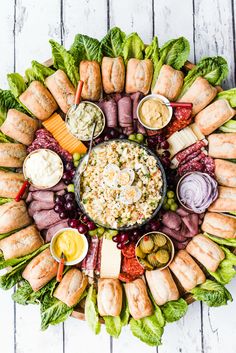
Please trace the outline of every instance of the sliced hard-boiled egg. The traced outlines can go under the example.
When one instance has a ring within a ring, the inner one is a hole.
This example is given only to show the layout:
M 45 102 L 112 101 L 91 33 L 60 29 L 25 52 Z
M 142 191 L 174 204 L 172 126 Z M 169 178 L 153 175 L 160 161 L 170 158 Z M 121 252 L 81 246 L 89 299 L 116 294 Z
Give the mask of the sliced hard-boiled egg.
M 117 182 L 119 187 L 121 188 L 125 188 L 132 185 L 133 182 L 135 178 L 135 174 L 133 170 L 134 169 L 129 168 L 125 168 L 119 171 Z
M 103 175 L 103 180 L 105 184 L 106 185 L 113 188 L 113 187 L 117 187 L 117 183 L 118 177 L 120 170 L 118 166 L 114 164 L 109 164 L 104 168 Z
M 136 202 L 141 198 L 142 194 L 141 190 L 136 186 L 131 186 L 122 190 L 120 194 L 120 202 L 122 202 L 124 204 L 128 205 L 132 204 Z

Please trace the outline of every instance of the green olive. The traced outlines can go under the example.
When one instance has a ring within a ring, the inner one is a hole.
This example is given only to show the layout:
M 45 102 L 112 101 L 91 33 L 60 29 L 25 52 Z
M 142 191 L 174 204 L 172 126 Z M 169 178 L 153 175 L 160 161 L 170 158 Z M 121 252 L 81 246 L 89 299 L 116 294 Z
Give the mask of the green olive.
M 170 206 L 175 203 L 174 199 L 168 199 L 167 204 Z
M 78 166 L 80 162 L 79 160 L 75 161 L 74 162 L 74 166 L 77 167 L 78 167 Z
M 128 136 L 128 139 L 132 141 L 135 141 L 136 139 L 136 135 L 134 134 L 132 134 Z
M 170 209 L 170 206 L 166 203 L 163 204 L 163 209 L 167 211 Z
M 136 140 L 139 142 L 143 142 L 144 138 L 144 137 L 141 133 L 137 133 L 136 136 Z
M 174 191 L 169 191 L 167 192 L 167 196 L 169 199 L 173 199 L 175 196 L 175 195 Z
M 75 184 L 69 184 L 67 187 L 68 192 L 73 192 L 74 193 L 75 192 L 74 185 Z
M 170 210 L 175 212 L 177 210 L 178 206 L 175 202 L 174 204 L 170 205 Z

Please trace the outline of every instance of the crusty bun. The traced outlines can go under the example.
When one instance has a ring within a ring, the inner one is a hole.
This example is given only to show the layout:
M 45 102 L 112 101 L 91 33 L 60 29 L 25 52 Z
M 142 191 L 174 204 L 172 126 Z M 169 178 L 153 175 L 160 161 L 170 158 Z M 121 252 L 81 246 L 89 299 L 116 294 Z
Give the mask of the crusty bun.
M 206 269 L 211 271 L 214 272 L 216 271 L 220 263 L 225 257 L 225 255 L 222 249 L 214 242 L 212 240 L 201 234 L 194 236 L 187 246 L 186 249 L 188 253 L 199 261 Z
M 147 280 L 148 285 L 154 299 L 157 305 L 163 305 L 167 302 L 173 300 L 178 300 L 179 298 L 179 292 L 171 274 L 169 268 L 164 268 L 166 269 L 160 270 L 146 271 L 145 275 Z
M 17 173 L 8 171 L 0 170 L 0 197 L 12 198 L 16 197 L 23 184 L 25 180 L 24 177 L 22 173 Z
M 134 93 L 139 91 L 146 95 L 149 92 L 151 84 L 153 72 L 153 64 L 151 60 L 149 59 L 141 60 L 133 58 L 129 60 L 127 65 L 126 82 L 126 88 L 125 86 L 126 93 Z
M 176 70 L 169 65 L 163 65 L 160 71 L 156 82 L 154 87 L 152 91 L 152 93 L 156 94 L 160 94 L 172 101 L 176 100 L 180 93 L 183 85 L 184 75 L 182 71 Z
M 224 215 L 217 213 L 207 212 L 204 217 L 204 219 L 201 227 L 203 231 L 221 238 L 236 238 L 236 220 L 235 218 Z
M 236 209 L 236 188 L 221 186 L 219 186 L 218 191 L 219 191 L 218 198 L 212 203 L 208 209 L 209 211 L 214 212 L 226 212 L 235 211 Z
M 218 183 L 223 186 L 234 187 L 236 187 L 236 163 L 220 159 L 216 159 L 214 160 L 215 164 L 215 177 Z
M 4 204 L 0 206 L 0 234 L 3 234 L 27 226 L 31 223 L 31 219 L 28 214 L 25 202 L 23 201 L 15 202 L 17 201 L 12 201 Z
M 102 90 L 102 84 L 100 68 L 98 62 L 94 61 L 88 61 L 84 60 L 80 62 L 80 78 L 84 83 L 82 91 L 82 99 L 85 100 L 89 100 L 96 101 L 100 99 Z
M 169 267 L 181 284 L 183 288 L 187 291 L 189 291 L 194 288 L 198 285 L 204 283 L 206 279 L 206 278 L 203 272 L 197 264 L 193 259 L 187 252 L 186 250 L 179 250 Z
M 203 135 L 208 135 L 210 134 L 214 131 L 219 127 L 229 120 L 235 115 L 236 111 L 232 108 L 231 107 L 229 103 L 226 99 L 219 99 L 209 105 L 204 109 L 197 114 L 195 118 L 195 122 L 198 126 Z
M 19 168 L 23 166 L 24 159 L 25 159 L 27 154 L 25 146 L 21 144 L 15 143 L 0 143 L 0 166 L 2 167 L 6 167 Z
M 102 68 L 102 78 L 103 88 L 105 92 L 105 93 L 109 94 L 117 92 L 119 93 L 123 91 L 124 90 L 125 76 L 125 67 L 124 62 L 122 57 L 112 58 L 108 57 L 104 57 L 103 56 L 101 70 Z
M 217 134 L 211 134 L 208 138 L 209 146 L 209 155 L 214 158 L 232 159 L 236 158 L 236 133 L 219 133 Z
M 99 314 L 102 316 L 119 316 L 122 308 L 122 287 L 120 282 L 118 279 L 106 278 L 100 278 L 98 282 L 98 297 L 97 295 L 98 308 Z

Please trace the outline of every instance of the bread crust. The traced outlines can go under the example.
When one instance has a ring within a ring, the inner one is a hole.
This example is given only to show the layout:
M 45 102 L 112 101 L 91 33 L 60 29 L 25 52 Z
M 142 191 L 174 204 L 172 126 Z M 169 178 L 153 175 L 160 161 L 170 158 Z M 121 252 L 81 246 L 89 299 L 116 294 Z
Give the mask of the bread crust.
M 25 159 L 27 154 L 25 145 L 14 143 L 0 143 L 0 166 L 2 167 L 6 167 L 19 168 L 23 166 L 24 159 Z
M 227 239 L 228 238 L 236 238 L 236 220 L 235 218 L 220 214 L 220 213 L 207 212 L 204 217 L 203 222 L 201 227 L 203 231 L 218 237 Z
M 125 76 L 125 66 L 122 57 L 113 58 L 107 57 L 103 57 L 102 62 L 101 68 L 102 72 L 102 80 L 103 88 L 106 94 L 116 93 L 120 93 L 124 90 Z
M 25 202 L 21 200 L 20 202 L 12 201 L 4 204 L 0 206 L 0 234 L 3 234 L 23 227 L 27 226 L 31 223 L 31 219 L 28 214 L 27 209 Z
M 215 159 L 214 161 L 215 165 L 215 177 L 218 183 L 223 186 L 232 187 L 236 187 L 236 164 L 232 162 L 224 160 L 219 159 Z
M 126 88 L 125 86 L 126 93 L 130 93 L 141 92 L 144 94 L 148 94 L 151 84 L 153 73 L 153 65 L 151 60 L 149 59 L 142 60 L 131 58 L 133 59 L 129 59 L 127 66 L 126 79 Z
M 119 316 L 122 308 L 122 287 L 120 282 L 118 279 L 114 279 L 100 278 L 98 281 L 98 297 L 97 295 L 98 308 L 99 314 L 102 316 Z
M 80 62 L 80 78 L 84 83 L 82 91 L 82 99 L 87 100 L 96 101 L 100 99 L 102 91 L 102 84 L 100 68 L 99 64 L 95 61 L 90 61 L 84 60 Z
M 212 134 L 208 136 L 208 143 L 209 141 L 208 151 L 209 155 L 214 158 L 232 159 L 236 158 L 236 133 L 218 133 L 220 134 L 215 133 L 217 134 Z

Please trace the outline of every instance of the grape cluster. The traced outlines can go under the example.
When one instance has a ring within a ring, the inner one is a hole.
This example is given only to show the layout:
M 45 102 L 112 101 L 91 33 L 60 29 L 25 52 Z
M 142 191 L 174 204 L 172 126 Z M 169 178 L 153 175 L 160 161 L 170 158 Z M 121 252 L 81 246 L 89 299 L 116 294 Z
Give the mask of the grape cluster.
M 118 234 L 111 239 L 116 243 L 117 243 L 117 248 L 119 249 L 123 249 L 127 244 L 131 242 L 135 242 L 136 243 L 140 237 L 141 236 L 141 232 L 140 231 L 135 229 L 136 230 L 124 231 L 123 231 Z
M 166 210 L 176 211 L 178 207 L 176 196 L 174 191 L 170 190 L 166 192 L 168 193 L 167 194 L 164 201 L 163 206 L 164 210 L 165 210 L 168 211 Z
M 112 139 L 127 139 L 127 136 L 125 134 L 121 133 L 116 129 L 115 128 L 111 128 L 107 127 L 100 136 L 95 139 L 95 145 L 101 143 L 105 141 L 108 141 Z
M 147 138 L 147 142 L 148 146 L 150 149 L 155 151 L 155 153 L 158 153 L 159 150 L 163 150 L 162 154 L 160 156 L 161 161 L 165 169 L 170 167 L 170 152 L 168 151 L 169 145 L 168 141 L 167 141 L 165 136 L 161 134 L 158 135 L 155 135 Z

